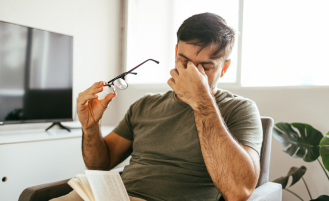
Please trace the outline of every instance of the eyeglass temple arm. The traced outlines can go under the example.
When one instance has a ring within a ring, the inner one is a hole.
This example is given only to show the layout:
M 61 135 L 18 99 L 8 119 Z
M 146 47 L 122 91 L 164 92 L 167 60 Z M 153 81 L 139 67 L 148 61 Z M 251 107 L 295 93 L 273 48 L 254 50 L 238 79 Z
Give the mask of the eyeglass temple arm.
M 128 74 L 132 74 L 137 75 L 137 73 L 135 72 L 131 72 L 136 69 L 140 66 L 147 62 L 148 61 L 152 61 L 158 64 L 159 64 L 159 61 L 157 61 L 153 59 L 149 59 L 147 60 L 146 60 L 132 69 L 128 71 L 117 76 L 108 82 L 108 85 L 112 82 L 119 78 L 124 77 Z
M 159 64 L 159 61 L 157 61 L 153 59 L 149 59 L 145 61 L 135 67 L 125 73 L 129 73 L 133 71 L 138 68 L 138 67 L 142 65 L 148 61 L 152 61 L 158 64 Z
M 118 79 L 127 75 L 128 74 L 138 75 L 137 74 L 136 72 L 128 72 L 130 73 L 126 72 L 124 73 L 123 73 L 119 75 L 112 79 L 113 80 L 108 81 L 108 85 L 109 84 L 117 79 Z

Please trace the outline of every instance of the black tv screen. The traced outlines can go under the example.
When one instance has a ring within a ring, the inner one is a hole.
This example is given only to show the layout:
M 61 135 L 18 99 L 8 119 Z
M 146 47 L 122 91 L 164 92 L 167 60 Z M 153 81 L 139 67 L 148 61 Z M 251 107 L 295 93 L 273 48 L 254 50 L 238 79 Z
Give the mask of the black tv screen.
M 73 119 L 72 102 L 72 92 L 73 78 L 72 66 L 73 44 L 73 37 L 66 35 L 51 32 L 1 21 L 0 22 L 0 124 L 24 123 L 33 122 L 47 122 L 70 121 Z

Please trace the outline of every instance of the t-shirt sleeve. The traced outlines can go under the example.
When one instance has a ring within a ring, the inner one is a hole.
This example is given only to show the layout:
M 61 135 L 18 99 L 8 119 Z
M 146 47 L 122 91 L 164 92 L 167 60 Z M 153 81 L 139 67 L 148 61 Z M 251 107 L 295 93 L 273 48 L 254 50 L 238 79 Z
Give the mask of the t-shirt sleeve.
M 145 97 L 142 97 L 142 98 L 138 100 L 130 106 L 127 112 L 124 117 L 120 122 L 114 129 L 113 132 L 126 139 L 131 141 L 135 140 L 134 139 L 133 127 L 132 120 L 135 114 L 136 117 L 136 111 L 140 105 L 142 101 Z
M 134 137 L 133 135 L 133 131 L 132 127 L 131 122 L 132 115 L 133 105 L 131 105 L 128 110 L 124 117 L 114 129 L 113 132 L 124 138 L 128 140 L 133 141 Z
M 240 144 L 248 146 L 256 150 L 260 154 L 262 144 L 263 136 L 262 125 L 260 115 L 258 109 L 256 105 L 253 101 L 246 99 L 248 100 L 241 100 L 236 106 L 234 110 L 233 110 L 227 123 L 227 126 L 230 132 Z

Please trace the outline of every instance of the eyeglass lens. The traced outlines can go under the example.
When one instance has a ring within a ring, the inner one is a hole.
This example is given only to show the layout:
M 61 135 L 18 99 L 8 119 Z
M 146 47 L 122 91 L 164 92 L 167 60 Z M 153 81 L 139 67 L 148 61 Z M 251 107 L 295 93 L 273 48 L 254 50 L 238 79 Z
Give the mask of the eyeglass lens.
M 123 79 L 121 78 L 118 79 L 113 82 L 113 84 L 114 86 L 122 90 L 127 88 L 128 86 L 127 82 Z
M 151 59 L 148 59 L 135 67 L 126 72 L 121 74 L 113 79 L 109 81 L 107 85 L 103 87 L 105 92 L 109 93 L 112 92 L 116 92 L 115 89 L 116 88 L 123 90 L 127 88 L 128 86 L 127 82 L 124 79 L 124 77 L 128 74 L 132 74 L 136 75 L 138 73 L 134 72 L 131 71 L 133 71 L 137 68 L 142 65 L 148 61 L 152 61 L 158 64 L 159 64 L 159 62 L 155 60 Z
M 127 89 L 128 85 L 126 81 L 124 79 L 120 78 L 116 80 L 112 83 L 114 84 L 109 85 L 104 87 L 104 91 L 108 93 L 112 92 L 116 92 L 115 88 L 121 89 L 122 90 Z

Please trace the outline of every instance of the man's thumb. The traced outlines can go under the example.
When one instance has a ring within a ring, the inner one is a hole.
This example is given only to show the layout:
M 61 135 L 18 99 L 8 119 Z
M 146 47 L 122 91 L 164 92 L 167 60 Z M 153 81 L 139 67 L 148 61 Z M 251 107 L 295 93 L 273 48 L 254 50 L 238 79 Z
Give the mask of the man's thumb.
M 102 104 L 102 105 L 106 105 L 107 106 L 112 100 L 116 95 L 116 93 L 114 92 L 112 92 L 108 94 L 104 97 L 105 98 L 101 100 Z

